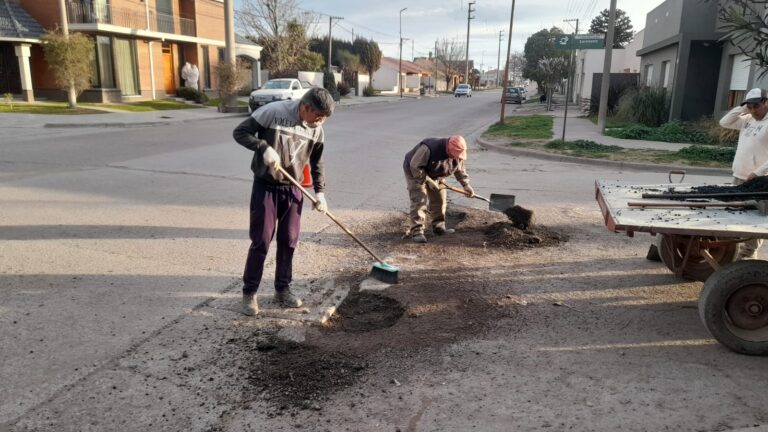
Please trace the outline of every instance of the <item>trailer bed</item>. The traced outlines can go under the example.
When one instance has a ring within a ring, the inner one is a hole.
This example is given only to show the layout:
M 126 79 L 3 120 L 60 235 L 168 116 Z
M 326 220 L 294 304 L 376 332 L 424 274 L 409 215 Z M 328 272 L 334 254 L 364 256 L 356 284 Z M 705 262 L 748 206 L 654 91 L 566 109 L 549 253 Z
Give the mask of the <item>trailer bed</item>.
M 636 232 L 645 232 L 653 234 L 671 234 L 701 236 L 724 238 L 768 238 L 768 216 L 759 214 L 756 210 L 712 208 L 687 208 L 683 207 L 677 208 L 652 208 L 628 207 L 628 201 L 643 201 L 642 193 L 666 193 L 671 190 L 685 192 L 698 185 L 682 184 L 658 184 L 640 185 L 617 181 L 598 180 L 595 184 L 595 193 L 607 228 L 614 232 L 625 232 L 631 236 Z M 647 199 L 645 201 L 664 201 L 655 199 Z

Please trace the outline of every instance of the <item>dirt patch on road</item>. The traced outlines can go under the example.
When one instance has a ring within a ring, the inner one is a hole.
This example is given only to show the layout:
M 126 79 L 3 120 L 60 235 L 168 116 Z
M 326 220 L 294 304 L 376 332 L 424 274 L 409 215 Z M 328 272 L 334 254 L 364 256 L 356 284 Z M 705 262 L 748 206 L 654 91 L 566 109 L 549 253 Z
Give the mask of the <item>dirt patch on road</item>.
M 335 393 L 352 387 L 362 388 L 369 375 L 402 376 L 403 361 L 433 361 L 435 355 L 447 346 L 466 340 L 480 337 L 506 319 L 515 319 L 518 309 L 500 300 L 497 293 L 498 278 L 474 267 L 480 253 L 487 268 L 490 262 L 502 268 L 512 262 L 517 251 L 535 247 L 551 247 L 567 240 L 567 236 L 542 226 L 532 226 L 525 230 L 515 228 L 504 214 L 454 206 L 447 214 L 448 226 L 456 229 L 456 233 L 438 236 L 428 232 L 428 244 L 414 244 L 401 230 L 407 219 L 404 215 L 361 222 L 352 227 L 353 232 L 365 233 L 362 239 L 377 251 L 386 250 L 401 268 L 400 283 L 376 292 L 359 290 L 360 283 L 367 276 L 367 269 L 346 270 L 336 276 L 335 283 L 349 285 L 352 290 L 327 325 L 308 329 L 305 342 L 300 344 L 261 336 L 244 335 L 236 342 L 238 349 L 247 354 L 244 363 L 249 382 L 244 391 L 250 395 L 256 393 L 271 406 L 270 416 L 280 416 L 303 410 L 323 411 L 323 403 Z M 359 256 L 356 246 L 349 245 L 350 256 Z
M 364 292 L 357 292 L 348 296 L 340 306 L 332 318 L 328 326 L 336 326 L 346 331 L 359 332 L 365 332 L 389 327 L 395 324 L 403 315 L 405 308 L 395 299 L 377 294 Z
M 366 367 L 365 359 L 352 357 L 343 353 L 323 351 L 313 346 L 272 338 L 265 340 L 257 340 L 255 349 L 259 353 L 258 360 L 248 371 L 248 379 L 253 388 L 262 391 L 266 400 L 278 411 L 272 414 L 295 408 L 304 409 L 318 409 L 319 403 L 336 391 L 349 386 L 356 382 L 358 377 Z

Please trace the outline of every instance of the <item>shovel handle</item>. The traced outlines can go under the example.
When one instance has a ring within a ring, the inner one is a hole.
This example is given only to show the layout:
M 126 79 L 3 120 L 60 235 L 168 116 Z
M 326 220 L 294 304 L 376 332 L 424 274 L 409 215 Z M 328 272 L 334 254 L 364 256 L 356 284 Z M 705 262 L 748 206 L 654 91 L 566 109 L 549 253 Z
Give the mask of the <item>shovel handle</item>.
M 478 195 L 470 196 L 465 190 L 455 187 L 449 185 L 445 183 L 442 183 L 441 186 L 447 189 L 461 194 L 469 198 L 476 198 L 488 202 L 490 205 L 491 201 L 489 199 Z M 440 189 L 440 185 L 432 179 L 427 176 L 427 181 L 435 185 L 437 185 Z
M 383 264 L 386 263 L 382 260 L 371 250 L 356 236 L 328 211 L 323 212 L 344 231 L 351 237 L 364 249 L 378 262 Z M 276 169 L 295 186 L 313 203 L 313 205 L 317 203 L 317 199 L 313 196 L 295 179 L 279 165 L 277 165 Z

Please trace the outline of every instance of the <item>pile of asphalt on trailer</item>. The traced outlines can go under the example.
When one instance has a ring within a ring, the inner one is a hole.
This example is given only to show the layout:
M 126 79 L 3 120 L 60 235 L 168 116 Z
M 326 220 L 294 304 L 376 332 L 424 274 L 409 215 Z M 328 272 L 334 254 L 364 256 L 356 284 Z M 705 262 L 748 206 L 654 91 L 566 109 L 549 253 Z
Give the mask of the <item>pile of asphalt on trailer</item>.
M 763 200 L 768 199 L 768 176 L 761 176 L 745 182 L 743 184 L 730 186 L 728 185 L 706 185 L 693 187 L 689 190 L 683 191 L 670 190 L 670 194 L 681 195 L 680 199 L 685 199 L 689 195 L 716 194 L 718 200 L 723 201 Z

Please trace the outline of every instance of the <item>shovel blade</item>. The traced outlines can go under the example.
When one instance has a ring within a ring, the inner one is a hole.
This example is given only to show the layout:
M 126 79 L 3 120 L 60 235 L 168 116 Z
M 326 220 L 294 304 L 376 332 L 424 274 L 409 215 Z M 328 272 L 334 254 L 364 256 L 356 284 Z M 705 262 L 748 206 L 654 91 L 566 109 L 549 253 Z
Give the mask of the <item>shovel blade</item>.
M 509 208 L 513 207 L 515 204 L 515 195 L 510 195 L 496 194 L 492 193 L 490 196 L 489 210 L 503 212 Z

